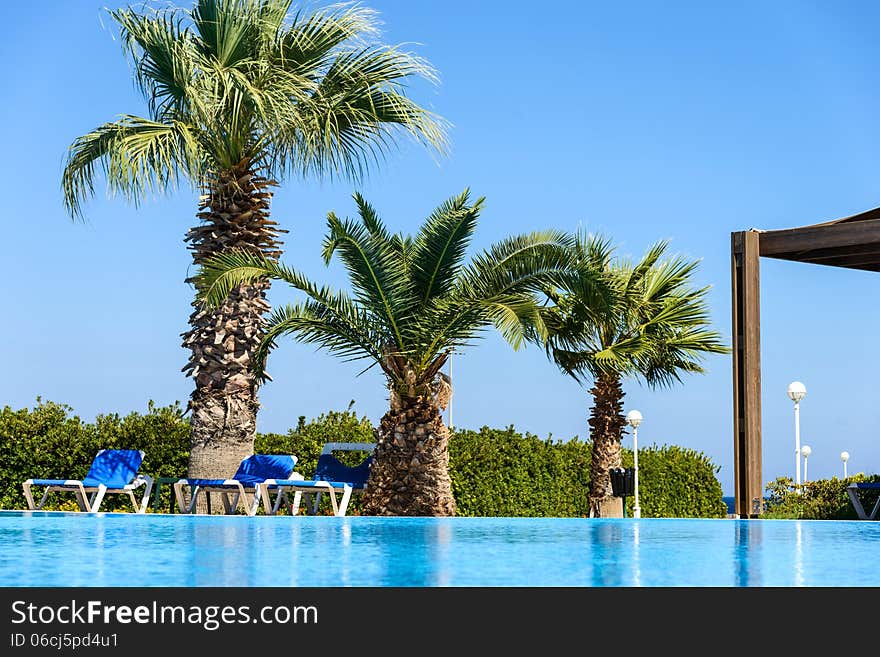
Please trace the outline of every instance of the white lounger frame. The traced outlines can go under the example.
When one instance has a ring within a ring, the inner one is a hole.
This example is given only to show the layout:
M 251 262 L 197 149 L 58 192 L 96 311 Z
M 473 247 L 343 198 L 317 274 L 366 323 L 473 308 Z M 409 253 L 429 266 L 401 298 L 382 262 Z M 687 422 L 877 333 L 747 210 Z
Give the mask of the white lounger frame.
M 140 474 L 131 483 L 121 488 L 109 488 L 102 484 L 96 487 L 85 486 L 81 480 L 65 480 L 63 484 L 47 486 L 38 505 L 34 505 L 34 500 L 31 490 L 35 480 L 29 479 L 22 483 L 23 489 L 29 510 L 41 510 L 47 500 L 49 492 L 74 492 L 80 511 L 97 513 L 106 494 L 128 494 L 131 500 L 133 508 L 136 513 L 145 513 L 154 481 L 149 475 Z M 139 505 L 133 492 L 140 486 L 145 486 L 145 491 Z
M 302 502 L 302 497 L 306 497 L 306 511 L 309 516 L 317 514 L 322 493 L 328 494 L 333 512 L 335 516 L 345 516 L 354 488 L 346 483 L 341 487 L 334 487 L 327 481 L 316 481 L 307 487 L 302 487 L 278 485 L 274 479 L 270 479 L 258 485 L 260 491 L 258 497 L 262 499 L 265 513 L 270 516 L 276 514 L 284 501 L 288 502 L 290 515 L 297 515 Z M 339 442 L 332 442 L 324 445 L 321 454 L 327 454 L 336 451 L 360 451 L 371 452 L 375 447 L 375 443 Z M 269 487 L 277 487 L 277 494 L 274 504 L 271 504 Z M 293 501 L 289 501 L 288 494 L 292 490 L 294 494 Z M 337 500 L 336 492 L 341 492 L 341 498 Z M 362 493 L 362 488 L 357 490 Z
M 174 491 L 179 511 L 183 513 L 192 514 L 195 509 L 199 493 L 219 492 L 227 515 L 234 514 L 240 503 L 248 516 L 254 516 L 259 508 L 262 495 L 267 495 L 263 502 L 265 508 L 269 507 L 270 501 L 266 492 L 258 486 L 254 488 L 253 500 L 249 507 L 247 503 L 247 493 L 242 483 L 234 479 L 224 480 L 221 485 L 207 486 L 193 486 L 189 503 L 185 502 L 184 487 L 189 485 L 187 479 L 180 479 L 174 485 Z M 300 473 L 294 472 L 288 478 L 294 480 L 304 478 Z M 230 495 L 235 495 L 231 500 Z

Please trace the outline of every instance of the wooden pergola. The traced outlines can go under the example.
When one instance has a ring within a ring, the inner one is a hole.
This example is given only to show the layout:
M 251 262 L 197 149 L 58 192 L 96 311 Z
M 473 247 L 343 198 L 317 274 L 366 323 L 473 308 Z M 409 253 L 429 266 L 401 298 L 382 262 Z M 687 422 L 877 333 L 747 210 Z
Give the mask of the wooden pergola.
M 731 233 L 732 275 L 733 411 L 735 482 L 735 512 L 742 518 L 757 517 L 762 511 L 763 489 L 762 469 L 760 327 L 760 257 L 764 257 L 880 272 L 880 207 L 859 214 L 828 222 L 789 229 L 764 231 L 754 229 Z

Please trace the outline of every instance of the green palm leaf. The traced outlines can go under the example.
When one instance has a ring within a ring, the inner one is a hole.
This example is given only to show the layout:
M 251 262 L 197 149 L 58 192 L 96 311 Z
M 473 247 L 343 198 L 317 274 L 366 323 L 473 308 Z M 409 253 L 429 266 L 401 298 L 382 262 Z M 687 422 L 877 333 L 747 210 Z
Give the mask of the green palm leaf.
M 609 243 L 603 238 L 580 234 L 576 238 L 575 254 L 578 264 L 547 296 L 552 303 L 541 311 L 550 336 L 545 345 L 548 354 L 562 370 L 580 382 L 588 378 L 596 379 L 604 375 L 641 377 L 651 386 L 667 386 L 679 381 L 682 373 L 703 372 L 702 361 L 708 354 L 729 352 L 718 333 L 711 330 L 706 297 L 709 288 L 691 288 L 691 282 L 699 263 L 676 257 L 663 260 L 669 243 L 662 241 L 652 246 L 638 262 L 632 263 L 622 259 L 615 260 Z
M 322 253 L 327 264 L 337 255 L 348 273 L 353 297 L 314 284 L 295 271 L 260 254 L 238 251 L 218 255 L 204 263 L 196 279 L 201 299 L 210 306 L 220 305 L 236 286 L 269 278 L 286 282 L 307 296 L 307 300 L 275 311 L 268 324 L 258 360 L 260 369 L 281 336 L 288 335 L 348 360 L 365 358 L 382 367 L 393 389 L 426 396 L 450 352 L 471 345 L 487 328 L 494 327 L 516 349 L 534 335 L 546 336 L 548 329 L 534 293 L 561 278 L 571 264 L 571 237 L 553 230 L 506 238 L 466 263 L 465 246 L 474 230 L 482 199 L 469 206 L 466 192 L 445 202 L 427 219 L 415 237 L 391 234 L 370 204 L 355 194 L 360 220 L 340 219 L 331 212 Z
M 445 149 L 446 122 L 405 96 L 406 84 L 415 77 L 436 81 L 436 71 L 423 59 L 392 46 L 377 43 L 376 12 L 349 3 L 311 12 L 301 11 L 290 16 L 290 0 L 197 0 L 191 11 L 170 7 L 156 10 L 127 8 L 108 12 L 119 26 L 125 53 L 132 60 L 135 78 L 150 111 L 146 118 L 131 117 L 103 125 L 76 140 L 70 148 L 62 180 L 65 202 L 72 216 L 81 217 L 81 202 L 94 194 L 96 177 L 103 170 L 110 190 L 137 204 L 144 196 L 173 189 L 179 178 L 188 178 L 195 188 L 205 186 L 220 173 L 248 163 L 272 180 L 288 174 L 359 178 L 394 148 L 404 133 L 440 152 Z M 138 157 L 131 157 L 133 133 L 146 140 L 147 122 L 175 128 L 177 146 L 168 134 L 163 145 L 158 134 Z

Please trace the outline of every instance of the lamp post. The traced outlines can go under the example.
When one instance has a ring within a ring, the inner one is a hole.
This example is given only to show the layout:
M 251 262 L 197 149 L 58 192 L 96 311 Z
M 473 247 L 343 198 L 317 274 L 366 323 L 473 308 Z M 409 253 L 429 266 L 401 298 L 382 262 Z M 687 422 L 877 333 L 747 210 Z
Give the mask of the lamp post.
M 849 460 L 850 456 L 846 450 L 840 453 L 840 458 L 843 464 L 843 476 L 845 480 L 847 476 L 847 461 Z
M 638 467 L 638 457 L 637 434 L 637 430 L 643 419 L 641 413 L 637 410 L 630 410 L 626 416 L 626 423 L 633 428 L 633 443 L 634 465 L 634 501 L 633 518 L 640 518 L 641 512 L 640 513 L 638 479 L 639 474 Z
M 806 395 L 806 389 L 804 384 L 798 381 L 794 381 L 788 385 L 787 393 L 790 399 L 794 401 L 795 419 L 795 443 L 796 465 L 796 483 L 799 487 L 801 483 L 800 468 L 800 435 L 799 406 L 800 402 Z
M 802 453 L 804 461 L 803 476 L 803 483 L 806 484 L 807 480 L 807 462 L 812 450 L 809 445 L 804 445 L 801 450 L 801 455 Z

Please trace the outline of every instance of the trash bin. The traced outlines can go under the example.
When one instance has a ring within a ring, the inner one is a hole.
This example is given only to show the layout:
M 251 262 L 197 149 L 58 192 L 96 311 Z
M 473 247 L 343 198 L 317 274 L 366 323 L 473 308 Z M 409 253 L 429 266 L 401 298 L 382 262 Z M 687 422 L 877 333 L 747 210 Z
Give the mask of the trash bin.
M 609 471 L 611 480 L 612 492 L 615 497 L 625 497 L 634 495 L 634 468 L 611 468 Z

